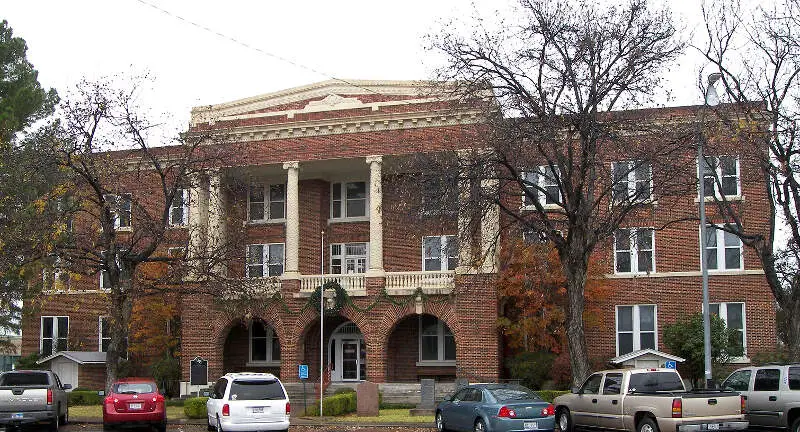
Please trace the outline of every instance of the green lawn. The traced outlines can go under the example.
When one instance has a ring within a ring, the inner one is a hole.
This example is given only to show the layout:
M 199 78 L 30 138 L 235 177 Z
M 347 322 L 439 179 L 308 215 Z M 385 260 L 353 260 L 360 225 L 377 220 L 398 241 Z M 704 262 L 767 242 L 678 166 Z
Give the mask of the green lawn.
M 79 417 L 83 418 L 102 419 L 102 405 L 88 405 L 86 406 L 69 406 L 69 416 L 75 418 Z M 168 419 L 181 419 L 185 418 L 183 407 L 166 406 Z
M 358 417 L 355 413 L 343 416 L 325 418 L 328 420 L 335 422 L 348 422 L 371 423 L 426 423 L 430 424 L 434 422 L 434 416 L 409 416 L 409 409 L 380 409 L 378 417 Z

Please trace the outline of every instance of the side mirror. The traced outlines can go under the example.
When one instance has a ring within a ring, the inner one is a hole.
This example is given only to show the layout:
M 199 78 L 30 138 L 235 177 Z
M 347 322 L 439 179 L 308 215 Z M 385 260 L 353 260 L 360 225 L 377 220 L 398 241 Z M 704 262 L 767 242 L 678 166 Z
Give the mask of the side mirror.
M 72 385 L 70 384 L 63 384 L 62 387 L 62 389 L 67 390 L 72 389 Z
M 578 386 L 575 386 L 571 387 L 571 393 L 575 394 L 579 394 L 580 392 L 580 388 Z

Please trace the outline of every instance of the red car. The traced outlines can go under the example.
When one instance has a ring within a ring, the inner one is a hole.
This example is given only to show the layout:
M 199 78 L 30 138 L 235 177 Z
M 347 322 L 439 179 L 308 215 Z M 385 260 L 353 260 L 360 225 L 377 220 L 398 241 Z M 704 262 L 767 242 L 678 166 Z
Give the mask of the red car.
M 165 399 L 158 391 L 157 385 L 152 379 L 142 378 L 124 378 L 118 380 L 112 385 L 110 393 L 104 400 L 103 407 L 103 430 L 109 430 L 116 427 L 152 425 L 160 432 L 166 431 L 166 418 Z

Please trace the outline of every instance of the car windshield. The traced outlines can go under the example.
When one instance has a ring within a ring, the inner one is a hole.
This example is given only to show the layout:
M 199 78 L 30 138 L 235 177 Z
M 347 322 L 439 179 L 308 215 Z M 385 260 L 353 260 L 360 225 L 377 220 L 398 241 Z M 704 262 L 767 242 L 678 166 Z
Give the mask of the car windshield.
M 234 380 L 231 386 L 229 400 L 270 400 L 285 399 L 286 397 L 282 387 L 277 380 Z
M 118 383 L 113 386 L 112 392 L 119 394 L 132 394 L 151 393 L 155 393 L 155 384 L 151 383 Z
M 36 372 L 19 372 L 15 373 L 11 373 L 3 374 L 0 378 L 0 386 L 28 386 L 49 385 L 49 380 L 46 373 Z
M 507 385 L 509 386 L 488 387 L 487 389 L 498 402 L 502 402 L 514 400 L 523 400 L 540 399 L 540 397 L 533 391 L 525 387 L 518 385 Z

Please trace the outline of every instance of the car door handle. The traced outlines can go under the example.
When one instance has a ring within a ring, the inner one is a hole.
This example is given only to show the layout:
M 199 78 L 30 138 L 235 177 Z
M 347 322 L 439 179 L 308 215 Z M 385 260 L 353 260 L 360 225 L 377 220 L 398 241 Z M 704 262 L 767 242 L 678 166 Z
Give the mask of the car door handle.
M 592 403 L 597 403 L 597 399 L 592 399 Z
M 769 396 L 768 400 L 771 401 L 777 401 L 777 396 Z
M 612 404 L 615 405 L 619 404 L 618 403 L 618 400 L 612 400 Z

